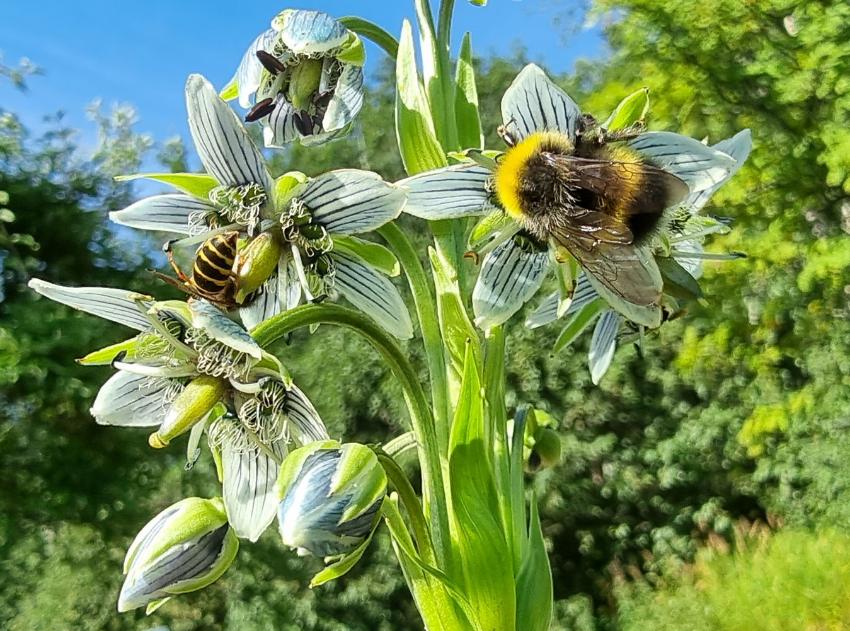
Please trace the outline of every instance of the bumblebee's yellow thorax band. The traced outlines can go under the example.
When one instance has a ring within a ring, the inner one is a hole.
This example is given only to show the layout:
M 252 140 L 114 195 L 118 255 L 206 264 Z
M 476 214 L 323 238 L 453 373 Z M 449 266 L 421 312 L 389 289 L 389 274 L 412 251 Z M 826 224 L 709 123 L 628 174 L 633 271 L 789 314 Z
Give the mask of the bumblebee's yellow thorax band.
M 531 158 L 541 150 L 551 150 L 561 153 L 572 153 L 573 145 L 565 134 L 547 131 L 533 133 L 506 151 L 495 173 L 494 180 L 494 187 L 499 201 L 504 210 L 515 219 L 521 219 L 524 215 L 520 193 L 520 186 L 526 166 Z

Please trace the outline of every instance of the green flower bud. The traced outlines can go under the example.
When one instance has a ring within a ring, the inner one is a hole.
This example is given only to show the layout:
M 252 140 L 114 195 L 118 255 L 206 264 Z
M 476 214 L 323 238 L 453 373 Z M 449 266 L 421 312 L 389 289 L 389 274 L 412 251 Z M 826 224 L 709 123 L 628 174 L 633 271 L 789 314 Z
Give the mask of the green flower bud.
M 180 393 L 172 403 L 159 429 L 148 438 L 150 446 L 157 449 L 163 448 L 169 444 L 171 440 L 189 430 L 197 423 L 203 419 L 221 399 L 227 388 L 227 382 L 223 379 L 206 375 L 202 375 L 193 379 Z
M 193 497 L 180 501 L 161 512 L 140 531 L 128 550 L 124 564 L 125 579 L 118 599 L 118 612 L 126 612 L 146 605 L 149 614 L 174 595 L 198 590 L 217 580 L 233 562 L 238 549 L 237 537 L 228 525 L 221 498 L 207 499 Z
M 278 264 L 281 252 L 281 246 L 279 242 L 272 234 L 264 232 L 252 240 L 243 250 L 239 252 L 237 266 L 237 281 L 236 302 L 241 304 L 248 295 L 260 288 L 267 279 L 272 275 Z
M 294 450 L 283 463 L 278 480 L 278 494 L 280 501 L 278 511 L 279 530 L 284 544 L 296 549 L 299 553 L 325 557 L 350 553 L 369 536 L 377 523 L 380 508 L 386 494 L 386 475 L 373 452 L 365 446 L 353 443 L 341 445 L 334 441 L 322 441 Z
M 295 109 L 300 110 L 305 110 L 310 106 L 313 96 L 317 91 L 321 81 L 323 62 L 321 59 L 310 59 L 302 62 L 295 66 L 292 72 L 289 88 L 289 99 Z
M 535 469 L 539 467 L 546 468 L 552 467 L 558 464 L 561 458 L 561 442 L 560 437 L 556 431 L 548 428 L 539 428 L 534 435 L 534 442 L 529 459 L 529 466 Z

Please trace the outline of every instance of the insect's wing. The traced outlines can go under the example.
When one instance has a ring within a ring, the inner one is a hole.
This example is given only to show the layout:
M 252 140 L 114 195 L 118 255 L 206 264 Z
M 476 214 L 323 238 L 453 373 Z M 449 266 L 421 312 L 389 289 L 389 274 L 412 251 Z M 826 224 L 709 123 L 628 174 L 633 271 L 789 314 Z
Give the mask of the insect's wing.
M 637 248 L 631 244 L 597 241 L 591 237 L 580 237 L 571 232 L 558 230 L 552 236 L 575 257 L 584 270 L 612 292 L 627 302 L 639 306 L 659 305 L 663 284 L 659 274 L 654 273 L 641 257 Z
M 571 186 L 584 189 L 602 197 L 619 195 L 624 190 L 639 190 L 641 198 L 649 203 L 635 204 L 627 207 L 631 214 L 644 213 L 656 214 L 683 201 L 690 192 L 686 183 L 675 175 L 652 165 L 639 161 L 639 156 L 635 155 L 635 161 L 606 160 L 556 154 L 546 154 L 550 164 L 568 175 Z
M 599 211 L 594 211 L 575 207 L 563 213 L 556 222 L 562 225 L 555 228 L 555 232 L 563 231 L 571 234 L 578 239 L 590 239 L 609 243 L 630 244 L 634 239 L 633 233 L 625 223 L 616 217 Z

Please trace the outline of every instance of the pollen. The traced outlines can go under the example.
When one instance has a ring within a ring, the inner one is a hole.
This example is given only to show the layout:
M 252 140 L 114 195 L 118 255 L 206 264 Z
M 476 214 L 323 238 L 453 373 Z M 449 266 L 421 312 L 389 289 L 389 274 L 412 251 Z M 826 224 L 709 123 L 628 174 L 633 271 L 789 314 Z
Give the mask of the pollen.
M 503 209 L 512 217 L 517 220 L 522 219 L 524 215 L 520 193 L 520 186 L 529 160 L 541 150 L 552 150 L 559 153 L 572 153 L 573 145 L 566 135 L 556 132 L 549 131 L 532 133 L 514 146 L 507 150 L 497 168 L 494 178 L 494 186 L 497 197 Z

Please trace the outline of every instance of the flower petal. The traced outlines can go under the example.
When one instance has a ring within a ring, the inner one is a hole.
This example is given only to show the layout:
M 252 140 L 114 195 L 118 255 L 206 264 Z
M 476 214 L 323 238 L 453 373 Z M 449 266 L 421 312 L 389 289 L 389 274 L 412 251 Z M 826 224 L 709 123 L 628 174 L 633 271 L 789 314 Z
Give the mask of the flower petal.
M 245 328 L 249 330 L 282 311 L 279 292 L 280 286 L 278 274 L 276 272 L 264 282 L 262 286 L 255 294 L 248 305 L 240 307 L 239 315 Z
M 620 316 L 614 310 L 606 310 L 597 321 L 592 337 L 588 356 L 592 382 L 597 385 L 608 369 L 613 358 L 616 347 L 616 337 L 620 324 Z
M 348 64 L 344 67 L 336 85 L 335 92 L 329 103 L 322 122 L 322 126 L 325 131 L 334 131 L 342 128 L 352 122 L 363 106 L 363 71 L 361 67 Z
M 31 289 L 50 299 L 73 308 L 141 331 L 148 330 L 151 326 L 150 322 L 140 309 L 138 302 L 151 301 L 151 297 L 125 290 L 99 287 L 67 287 L 54 284 L 38 279 L 31 279 L 28 284 Z
M 408 192 L 408 199 L 403 212 L 425 219 L 434 220 L 463 217 L 484 214 L 495 209 L 490 201 L 491 195 L 487 189 L 487 183 L 492 177 L 492 172 L 485 167 L 475 164 L 460 164 L 429 171 L 400 181 L 396 184 Z
M 287 392 L 287 397 L 284 406 L 284 410 L 290 421 L 289 432 L 292 438 L 300 445 L 305 445 L 312 442 L 329 439 L 329 434 L 318 412 L 304 393 L 294 385 Z
M 277 508 L 275 485 L 280 466 L 268 455 L 262 451 L 235 449 L 230 442 L 224 441 L 221 452 L 223 475 L 223 498 L 229 521 L 237 536 L 255 542 L 271 523 L 275 516 Z
M 264 128 L 264 143 L 266 147 L 275 148 L 282 148 L 287 144 L 301 137 L 295 125 L 295 110 L 282 94 L 278 94 L 275 98 L 275 107 L 272 112 L 267 116 Z
M 519 244 L 517 238 L 512 238 L 497 247 L 486 256 L 473 292 L 472 300 L 476 324 L 484 330 L 502 324 L 514 314 L 531 298 L 541 285 L 549 266 L 549 254 L 547 250 L 529 249 L 525 243 Z
M 268 51 L 272 46 L 277 33 L 274 29 L 268 29 L 257 37 L 246 50 L 232 80 L 237 85 L 239 98 L 239 105 L 244 108 L 249 108 L 252 103 L 252 98 L 259 87 L 263 67 L 256 55 L 259 50 Z
M 581 115 L 581 109 L 565 92 L 553 83 L 539 67 L 534 64 L 529 64 L 520 72 L 504 95 L 501 106 L 503 122 L 509 132 L 520 140 L 535 132 L 550 130 L 567 134 L 571 140 L 575 139 L 577 125 Z
M 200 158 L 206 170 L 223 186 L 234 186 L 253 183 L 259 184 L 268 192 L 273 191 L 273 184 L 261 154 L 251 139 L 238 117 L 218 95 L 212 85 L 202 75 L 192 74 L 186 83 L 186 98 L 190 130 Z
M 352 304 L 376 321 L 390 333 L 400 339 L 410 339 L 413 335 L 412 323 L 406 305 L 394 285 L 385 277 L 353 256 L 340 252 L 333 252 L 332 256 L 336 264 L 334 287 Z
M 144 198 L 122 210 L 109 213 L 109 219 L 118 224 L 142 230 L 147 230 L 169 232 L 180 234 L 191 234 L 190 219 L 216 212 L 215 206 L 209 202 L 192 196 L 180 194 L 166 194 Z
M 707 146 L 692 138 L 670 132 L 657 131 L 643 133 L 629 143 L 631 147 L 650 159 L 658 166 L 672 173 L 684 181 L 689 187 L 692 194 L 722 183 L 728 177 L 735 165 L 735 160 L 723 152 Z
M 131 571 L 127 576 L 121 590 L 118 606 L 120 612 L 125 612 L 142 606 L 175 593 L 215 571 L 217 562 L 226 553 L 228 548 L 226 540 L 229 530 L 228 524 L 224 525 L 191 541 L 173 546 L 156 559 L 156 561 L 136 572 Z
M 294 52 L 301 54 L 314 54 L 326 52 L 340 46 L 345 43 L 348 37 L 348 31 L 341 23 L 326 13 L 312 10 L 285 10 L 274 19 L 272 26 L 279 31 L 282 39 L 286 46 Z
M 752 148 L 752 140 L 750 130 L 746 129 L 733 136 L 717 143 L 711 147 L 728 155 L 735 160 L 735 164 L 725 178 L 720 182 L 702 191 L 692 192 L 682 204 L 693 213 L 699 212 L 705 205 L 714 193 L 733 176 L 737 173 L 747 159 Z
M 90 411 L 98 424 L 128 427 L 151 427 L 160 425 L 167 411 L 169 391 L 175 386 L 171 379 L 155 378 L 118 370 L 100 389 Z
M 558 319 L 558 307 L 560 303 L 560 293 L 556 291 L 546 296 L 529 316 L 525 322 L 525 326 L 530 329 L 534 329 L 552 323 Z
M 192 323 L 195 328 L 204 330 L 208 335 L 222 343 L 236 350 L 259 360 L 262 356 L 262 350 L 256 342 L 242 326 L 232 320 L 224 313 L 207 300 L 193 299 L 188 303 L 192 316 Z
M 310 210 L 313 220 L 325 227 L 329 233 L 354 234 L 375 229 L 398 217 L 405 202 L 406 196 L 403 190 L 382 180 L 376 173 L 352 169 L 343 169 L 328 172 L 311 180 L 304 192 L 299 197 Z

